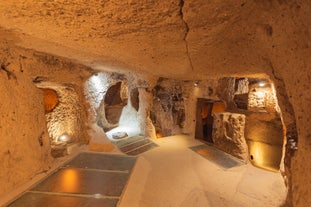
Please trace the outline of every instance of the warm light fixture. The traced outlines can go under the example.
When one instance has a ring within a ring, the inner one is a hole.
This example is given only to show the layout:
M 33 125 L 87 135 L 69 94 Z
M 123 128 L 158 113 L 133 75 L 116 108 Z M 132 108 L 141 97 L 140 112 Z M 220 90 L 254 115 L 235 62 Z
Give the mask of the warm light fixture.
M 197 87 L 198 86 L 198 82 L 197 80 L 194 84 L 194 87 Z
M 260 82 L 259 85 L 259 87 L 263 87 L 267 84 L 264 82 Z
M 261 91 L 257 91 L 259 92 L 256 92 L 256 96 L 261 99 L 265 98 L 265 92 Z
M 68 142 L 72 139 L 71 138 L 67 133 L 65 133 L 61 135 L 58 139 L 59 142 Z

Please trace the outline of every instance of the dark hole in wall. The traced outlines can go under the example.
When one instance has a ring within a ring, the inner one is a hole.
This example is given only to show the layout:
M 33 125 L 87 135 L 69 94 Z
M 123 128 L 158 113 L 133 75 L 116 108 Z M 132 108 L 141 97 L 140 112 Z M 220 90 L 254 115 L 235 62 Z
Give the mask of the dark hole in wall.
M 240 109 L 247 110 L 248 104 L 248 94 L 236 94 L 234 97 L 234 101 L 238 109 Z
M 132 106 L 134 107 L 137 112 L 139 109 L 139 93 L 138 88 L 136 88 L 132 90 L 131 93 L 130 98 Z
M 111 124 L 118 124 L 122 111 L 123 107 L 127 104 L 127 100 L 122 100 L 121 95 L 121 86 L 122 82 L 119 82 L 114 85 L 113 85 L 108 89 L 104 99 L 105 107 L 105 112 L 106 120 Z
M 122 100 L 120 96 L 121 86 L 121 82 L 119 82 L 114 85 L 113 85 L 107 90 L 104 101 L 105 101 L 105 104 L 109 106 L 112 105 L 117 105 L 122 103 Z
M 195 138 L 203 140 L 208 142 L 213 143 L 212 135 L 213 131 L 213 124 L 214 120 L 213 115 L 215 113 L 224 112 L 226 107 L 225 103 L 221 101 L 199 98 L 197 104 L 196 121 Z

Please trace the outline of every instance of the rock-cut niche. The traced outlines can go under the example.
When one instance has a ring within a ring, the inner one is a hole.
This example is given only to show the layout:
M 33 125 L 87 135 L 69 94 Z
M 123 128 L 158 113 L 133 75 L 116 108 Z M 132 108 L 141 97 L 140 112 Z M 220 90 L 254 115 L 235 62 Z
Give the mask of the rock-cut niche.
M 139 92 L 138 88 L 136 88 L 131 91 L 131 96 L 130 96 L 132 107 L 135 108 L 136 111 L 140 110 L 139 109 Z
M 128 89 L 127 85 L 123 82 L 117 82 L 117 83 L 109 87 L 104 97 L 100 107 L 100 114 L 99 121 L 100 125 L 104 128 L 105 131 L 107 131 L 118 126 L 119 120 L 121 116 L 122 112 L 124 106 L 127 105 L 128 97 L 127 91 Z

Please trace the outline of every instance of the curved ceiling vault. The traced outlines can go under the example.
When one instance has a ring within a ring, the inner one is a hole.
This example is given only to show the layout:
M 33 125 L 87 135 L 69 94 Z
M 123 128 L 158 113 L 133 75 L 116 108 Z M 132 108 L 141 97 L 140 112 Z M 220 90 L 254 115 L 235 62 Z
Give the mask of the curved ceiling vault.
M 154 75 L 172 77 L 196 78 L 193 72 L 201 79 L 203 74 L 209 77 L 220 75 L 224 76 L 237 74 L 246 76 L 255 73 L 262 74 L 269 64 L 266 59 L 267 51 L 277 36 L 274 27 L 283 8 L 289 6 L 282 1 L 266 1 L 228 0 L 212 1 L 199 0 L 195 1 L 185 0 L 147 1 L 121 0 L 91 0 L 87 1 L 81 0 L 72 1 L 68 0 L 22 0 L 0 1 L 0 25 L 3 30 L 11 30 L 10 38 L 14 35 L 20 46 L 69 58 L 97 69 L 108 70 L 131 70 L 147 72 Z

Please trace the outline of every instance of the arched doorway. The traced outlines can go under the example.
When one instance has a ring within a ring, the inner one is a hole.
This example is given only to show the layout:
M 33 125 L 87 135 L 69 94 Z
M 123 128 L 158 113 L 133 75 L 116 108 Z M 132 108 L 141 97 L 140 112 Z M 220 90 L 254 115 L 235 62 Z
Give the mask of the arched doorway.
M 107 91 L 100 105 L 98 117 L 98 121 L 99 125 L 103 127 L 104 131 L 108 131 L 118 126 L 119 125 L 119 121 L 122 113 L 123 108 L 127 105 L 128 97 L 128 88 L 126 83 L 121 81 L 110 86 Z
M 223 101 L 207 99 L 199 98 L 197 102 L 196 124 L 195 137 L 196 138 L 211 143 L 213 143 L 212 135 L 213 131 L 213 114 L 219 112 L 224 112 L 226 107 L 225 103 L 221 102 Z

